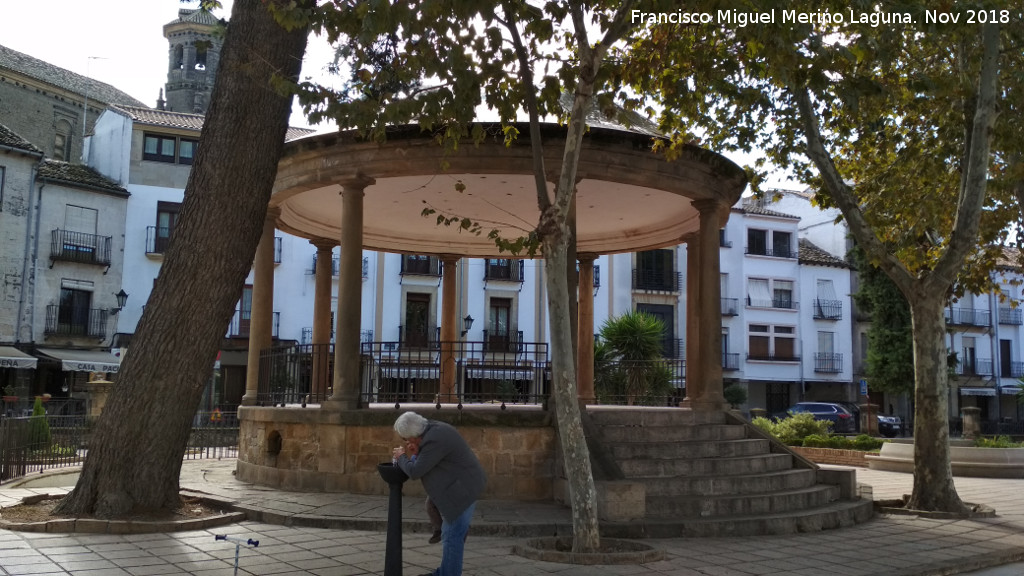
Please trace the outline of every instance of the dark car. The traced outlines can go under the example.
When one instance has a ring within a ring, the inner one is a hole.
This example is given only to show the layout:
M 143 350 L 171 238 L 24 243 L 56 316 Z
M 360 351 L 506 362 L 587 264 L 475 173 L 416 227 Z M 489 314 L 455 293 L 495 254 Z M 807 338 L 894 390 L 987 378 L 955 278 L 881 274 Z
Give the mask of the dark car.
M 900 417 L 898 416 L 885 415 L 879 414 L 878 416 L 878 429 L 880 434 L 888 438 L 892 438 L 903 433 L 903 425 Z
M 823 420 L 832 422 L 832 431 L 839 433 L 851 433 L 856 431 L 857 427 L 856 419 L 851 411 L 841 404 L 829 402 L 800 402 L 790 407 L 788 412 L 793 414 L 800 413 L 809 413 L 813 414 L 816 420 Z

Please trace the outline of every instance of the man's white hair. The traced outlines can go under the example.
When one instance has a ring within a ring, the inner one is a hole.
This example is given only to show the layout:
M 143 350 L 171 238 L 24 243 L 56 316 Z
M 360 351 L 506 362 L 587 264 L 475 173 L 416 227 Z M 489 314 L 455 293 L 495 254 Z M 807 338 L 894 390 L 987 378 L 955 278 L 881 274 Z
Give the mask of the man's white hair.
M 399 436 L 406 439 L 421 436 L 427 427 L 428 420 L 419 414 L 410 411 L 404 413 L 397 418 L 394 425 L 394 429 Z

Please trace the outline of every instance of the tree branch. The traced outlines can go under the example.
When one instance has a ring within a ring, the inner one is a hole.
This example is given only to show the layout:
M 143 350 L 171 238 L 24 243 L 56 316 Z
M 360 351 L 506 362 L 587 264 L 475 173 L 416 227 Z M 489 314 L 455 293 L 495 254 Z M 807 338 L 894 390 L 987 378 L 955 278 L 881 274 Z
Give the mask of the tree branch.
M 863 250 L 878 267 L 883 269 L 904 294 L 908 293 L 914 275 L 893 255 L 889 253 L 885 246 L 878 238 L 865 218 L 852 191 L 840 175 L 831 156 L 825 148 L 820 133 L 817 118 L 806 87 L 793 85 L 789 88 L 797 103 L 800 120 L 803 124 L 808 155 L 817 168 L 834 202 L 838 205 L 850 227 L 851 232 Z
M 946 251 L 940 257 L 934 269 L 932 283 L 936 289 L 946 287 L 952 284 L 969 251 L 974 249 L 978 233 L 981 213 L 986 193 L 994 125 L 997 116 L 999 52 L 1000 45 L 999 26 L 993 22 L 982 26 L 983 57 L 976 100 L 977 104 L 965 155 L 966 161 L 961 178 L 961 196 L 953 230 Z

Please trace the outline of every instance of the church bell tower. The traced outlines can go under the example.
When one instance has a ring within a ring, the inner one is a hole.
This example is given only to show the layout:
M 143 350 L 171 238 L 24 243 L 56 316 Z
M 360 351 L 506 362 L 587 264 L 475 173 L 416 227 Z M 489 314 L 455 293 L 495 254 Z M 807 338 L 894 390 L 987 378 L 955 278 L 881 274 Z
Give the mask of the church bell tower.
M 217 33 L 220 21 L 209 12 L 201 9 L 180 9 L 177 19 L 164 26 L 164 35 L 169 43 L 169 69 L 165 88 L 166 100 L 161 99 L 162 108 L 170 111 L 205 114 L 209 105 L 218 66 L 223 40 Z

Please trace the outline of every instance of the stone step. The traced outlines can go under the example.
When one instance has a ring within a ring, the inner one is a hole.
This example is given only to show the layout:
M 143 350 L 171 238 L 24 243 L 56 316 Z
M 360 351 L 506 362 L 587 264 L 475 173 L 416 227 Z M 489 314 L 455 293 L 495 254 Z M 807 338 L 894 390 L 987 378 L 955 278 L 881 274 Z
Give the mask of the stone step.
M 587 411 L 595 423 L 601 426 L 679 426 L 686 425 L 725 424 L 725 414 L 721 412 L 696 412 L 688 409 L 678 408 L 632 408 L 620 406 L 588 406 Z
M 661 459 L 635 459 L 619 460 L 620 468 L 628 478 L 672 478 L 680 476 L 712 476 L 741 475 L 773 472 L 792 469 L 792 456 L 788 454 L 757 454 L 753 455 L 719 458 L 706 458 L 684 459 L 677 458 Z
M 743 456 L 761 455 L 769 453 L 769 441 L 764 439 L 744 439 L 742 440 L 715 441 L 669 442 L 627 443 L 606 443 L 606 447 L 617 461 L 622 462 L 627 460 L 648 459 L 674 459 L 723 458 Z
M 816 485 L 811 487 L 788 491 L 763 494 L 729 495 L 667 496 L 647 495 L 646 504 L 648 518 L 694 518 L 727 517 L 790 513 L 824 506 L 839 499 L 839 490 L 837 486 L 823 485 Z
M 601 522 L 601 536 L 624 538 L 728 537 L 766 535 L 780 535 L 811 532 L 852 526 L 870 520 L 874 514 L 872 501 L 868 499 L 850 501 L 838 501 L 816 508 L 777 514 L 766 514 L 725 517 L 699 518 L 649 518 L 642 522 L 628 523 Z
M 678 425 L 674 424 L 666 426 L 640 426 L 610 425 L 601 427 L 601 435 L 606 442 L 641 442 L 660 441 L 665 442 L 707 440 L 738 440 L 746 438 L 746 431 L 743 426 L 723 424 L 688 425 Z
M 690 476 L 671 478 L 655 478 L 643 479 L 648 497 L 675 496 L 699 496 L 704 497 L 715 496 L 744 495 L 748 496 L 790 492 L 815 486 L 816 474 L 814 470 L 802 469 L 800 470 L 785 470 L 766 473 L 726 476 Z

